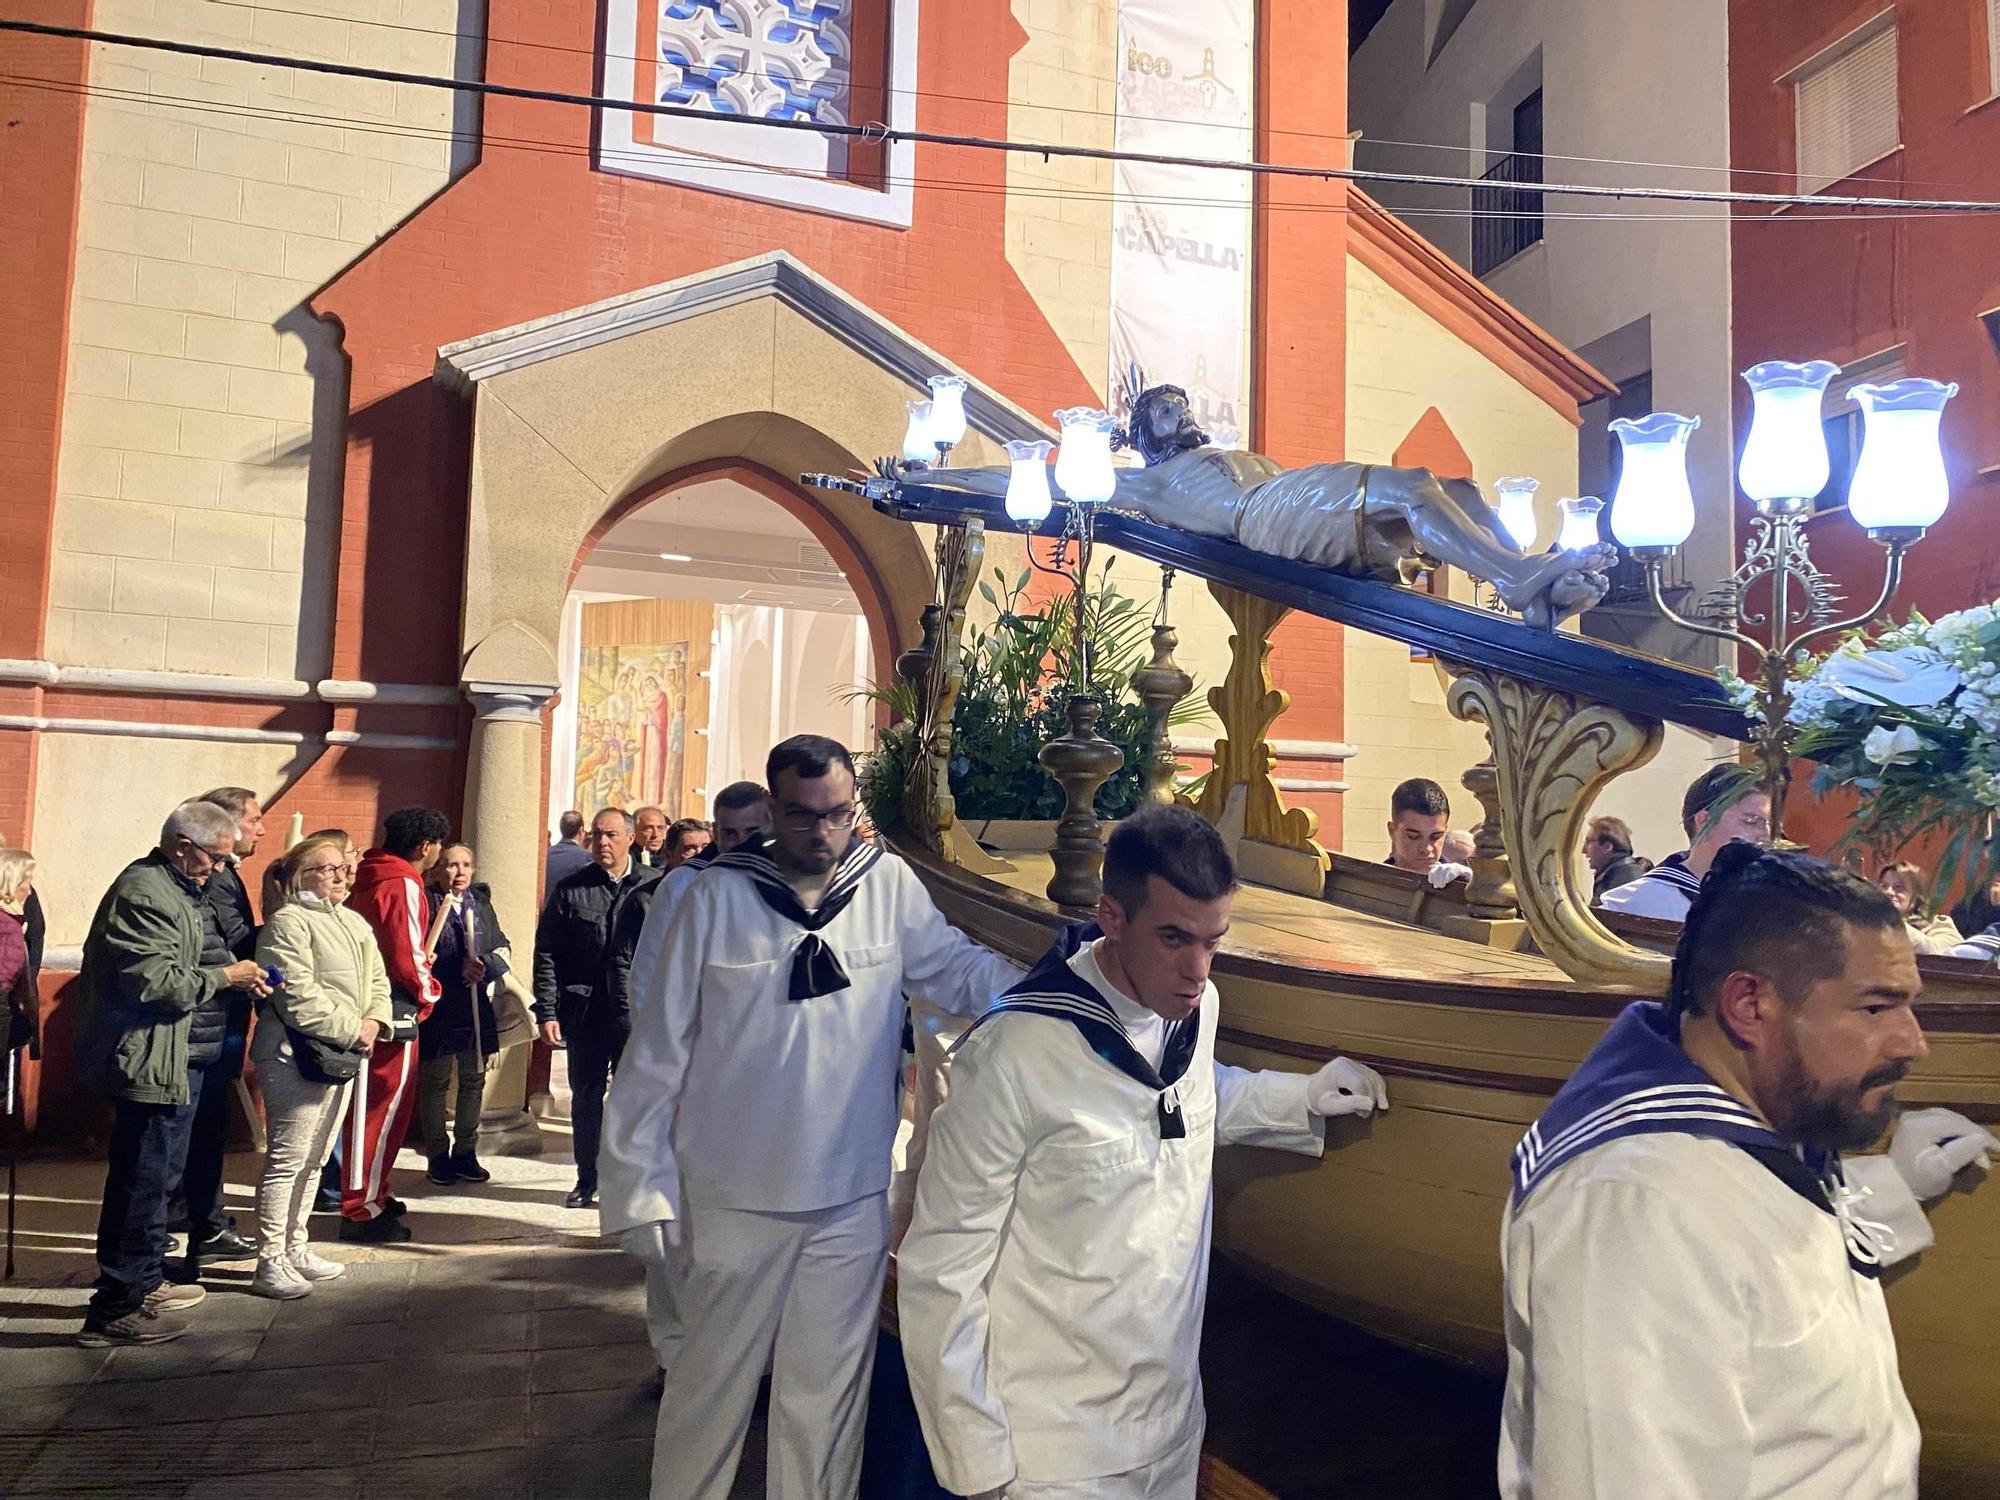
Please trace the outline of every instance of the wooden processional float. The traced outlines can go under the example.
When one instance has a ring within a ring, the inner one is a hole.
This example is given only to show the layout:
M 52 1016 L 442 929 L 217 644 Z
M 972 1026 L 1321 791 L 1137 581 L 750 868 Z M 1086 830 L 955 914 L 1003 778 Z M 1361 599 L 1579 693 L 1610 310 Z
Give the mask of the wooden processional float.
M 1221 1151 L 1216 1162 L 1216 1245 L 1283 1291 L 1401 1344 L 1496 1371 L 1504 1366 L 1500 1236 L 1512 1148 L 1625 1003 L 1665 992 L 1674 927 L 1593 912 L 1574 861 L 1597 792 L 1658 753 L 1666 722 L 1742 740 L 1751 727 L 1705 673 L 1387 583 L 1348 576 L 1104 509 L 1095 520 L 1096 541 L 1205 580 L 1235 626 L 1228 676 L 1208 694 L 1223 727 L 1198 810 L 1234 835 L 1245 880 L 1214 975 L 1225 1001 L 1217 1055 L 1240 1066 L 1311 1070 L 1339 1053 L 1367 1062 L 1389 1078 L 1395 1107 L 1366 1121 L 1329 1122 L 1329 1151 L 1316 1163 L 1265 1151 Z M 1268 731 L 1288 702 L 1266 666 L 1272 629 L 1293 609 L 1430 651 L 1447 680 L 1450 711 L 1485 728 L 1491 754 L 1463 778 L 1484 811 L 1470 880 L 1437 892 L 1404 871 L 1323 851 L 1311 812 L 1283 806 Z M 1058 926 L 1093 905 L 1101 850 L 1095 825 L 1063 828 L 1054 855 L 988 855 L 955 822 L 947 771 L 965 605 L 978 574 L 986 530 L 1035 531 L 1008 519 L 1000 502 L 909 476 L 894 484 L 807 480 L 864 494 L 885 514 L 938 526 L 939 599 L 926 610 L 922 643 L 897 664 L 917 690 L 919 747 L 894 839 L 953 923 L 1025 962 L 1040 956 Z M 1904 1379 L 1923 1428 L 1926 1496 L 1989 1496 L 2000 1470 L 2000 1408 L 1990 1370 L 2000 1313 L 2000 1188 L 1937 1204 L 1935 1245 L 1887 1282 Z M 1943 1105 L 1986 1123 L 2000 1119 L 2000 979 L 1968 961 L 1925 958 L 1920 1017 L 1931 1047 L 1901 1091 L 1908 1105 Z M 1187 689 L 1163 621 L 1149 680 L 1138 681 L 1157 729 L 1144 781 L 1155 798 L 1171 798 L 1165 712 Z M 1066 776 L 1054 741 L 1043 764 Z

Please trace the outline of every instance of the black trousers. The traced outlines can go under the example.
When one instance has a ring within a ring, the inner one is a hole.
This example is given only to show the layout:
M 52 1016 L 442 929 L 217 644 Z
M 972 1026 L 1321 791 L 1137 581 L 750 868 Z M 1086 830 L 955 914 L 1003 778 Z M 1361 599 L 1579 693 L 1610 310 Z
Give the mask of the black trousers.
M 201 1070 L 201 1082 L 180 1190 L 185 1202 L 185 1221 L 191 1247 L 217 1236 L 228 1226 L 222 1190 L 232 1114 L 231 1106 L 235 1078 L 240 1076 L 245 1038 L 233 1033 L 225 1039 L 219 1059 Z
M 203 1080 L 200 1073 L 190 1070 L 190 1102 L 177 1106 L 117 1100 L 96 1244 L 99 1273 L 86 1315 L 92 1323 L 108 1323 L 137 1309 L 148 1294 L 162 1283 L 168 1243 L 167 1208 L 184 1170 Z
M 574 1028 L 563 1026 L 570 1091 L 574 1151 L 579 1185 L 594 1189 L 597 1183 L 597 1160 L 601 1138 L 605 1096 L 608 1084 L 622 1054 L 627 1034 L 581 1024 Z

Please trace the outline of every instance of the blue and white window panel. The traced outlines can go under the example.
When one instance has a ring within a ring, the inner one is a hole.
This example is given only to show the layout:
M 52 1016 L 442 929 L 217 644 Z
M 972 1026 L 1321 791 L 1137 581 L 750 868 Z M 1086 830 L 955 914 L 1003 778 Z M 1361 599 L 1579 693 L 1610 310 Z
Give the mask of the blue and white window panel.
M 732 116 L 845 125 L 852 72 L 852 0 L 654 0 L 660 7 L 655 91 L 657 102 Z M 754 143 L 760 161 L 837 178 L 846 172 L 846 140 L 803 131 L 769 131 Z M 720 149 L 750 147 L 749 131 L 718 126 Z
M 652 116 L 608 109 L 603 115 L 596 162 L 601 170 L 664 180 L 792 207 L 907 227 L 912 216 L 914 147 L 893 141 L 887 149 L 885 185 L 848 182 L 848 141 L 805 129 L 761 129 L 732 122 L 759 118 L 828 125 L 850 125 L 854 79 L 887 81 L 887 126 L 905 131 L 916 127 L 918 0 L 608 0 L 603 88 L 608 96 L 698 112 L 693 115 Z M 887 66 L 856 65 L 853 48 L 855 11 L 866 5 L 886 8 Z

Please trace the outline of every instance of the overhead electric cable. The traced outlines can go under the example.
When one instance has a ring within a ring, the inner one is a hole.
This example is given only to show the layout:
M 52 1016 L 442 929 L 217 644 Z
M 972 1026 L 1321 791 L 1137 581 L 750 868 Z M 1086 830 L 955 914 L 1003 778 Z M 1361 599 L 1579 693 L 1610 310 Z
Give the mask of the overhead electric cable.
M 470 130 L 445 129 L 266 106 L 229 103 L 30 75 L 0 74 L 0 80 L 32 89 L 241 120 L 305 125 L 355 133 L 611 162 L 635 172 L 639 163 L 655 160 L 658 150 L 625 150 Z M 1485 220 L 1542 220 L 1568 222 L 1728 223 L 1881 222 L 1934 217 L 1928 214 L 1881 211 L 1789 214 L 1744 220 L 1728 213 L 1699 213 L 1657 209 L 1623 211 L 1600 209 L 1442 207 L 1394 207 L 1395 217 Z M 884 174 L 885 182 L 976 196 L 1138 204 L 1151 207 L 1251 208 L 1245 200 L 1046 185 L 980 183 L 938 176 Z M 771 169 L 760 164 L 690 152 L 676 152 L 686 166 L 709 176 L 770 176 Z M 1344 204 L 1273 204 L 1267 213 L 1350 214 L 1356 211 Z M 1527 198 L 1536 191 L 1530 184 L 1506 188 L 1510 195 Z M 250 131 L 224 131 L 239 139 L 266 139 Z
M 391 70 L 17 20 L 0 20 L 0 32 L 14 32 L 406 85 L 586 108 L 724 123 L 746 129 L 774 129 L 850 138 L 1078 159 L 1088 159 L 1318 181 L 1390 182 L 1410 186 L 1492 188 L 1484 179 L 1303 164 L 1232 161 L 896 128 L 878 123 L 854 124 L 726 115 L 687 107 Z M 1542 183 L 1531 189 L 1544 195 L 1661 201 L 1825 207 L 1834 209 L 1885 208 L 1924 213 L 1989 213 L 2000 211 L 1999 201 L 1851 197 L 1651 187 Z

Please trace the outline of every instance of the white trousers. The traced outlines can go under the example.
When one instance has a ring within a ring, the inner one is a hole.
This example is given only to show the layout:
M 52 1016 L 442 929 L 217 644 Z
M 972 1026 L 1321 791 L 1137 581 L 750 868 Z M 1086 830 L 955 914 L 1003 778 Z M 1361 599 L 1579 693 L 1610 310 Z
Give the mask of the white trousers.
M 649 1264 L 645 1268 L 646 1317 L 649 1339 L 655 1351 L 658 1368 L 664 1373 L 671 1367 L 682 1343 L 683 1331 L 674 1303 L 672 1277 L 666 1269 Z
M 292 1062 L 276 1055 L 256 1065 L 264 1103 L 267 1139 L 266 1158 L 258 1189 L 257 1222 L 260 1259 L 273 1261 L 306 1247 L 308 1236 L 307 1215 L 320 1172 L 331 1153 L 333 1138 L 353 1083 L 330 1085 L 304 1079 Z
M 1016 1479 L 1002 1491 L 1005 1500 L 1195 1500 L 1205 1424 L 1197 1424 L 1195 1431 L 1172 1451 L 1154 1463 L 1116 1475 L 1069 1481 L 1035 1481 Z
M 868 1390 L 885 1272 L 888 1228 L 885 1193 L 837 1207 L 802 1213 L 765 1213 L 694 1206 L 685 1211 L 682 1244 L 669 1252 L 668 1281 L 681 1340 L 667 1368 L 652 1470 L 651 1500 L 727 1500 L 737 1468 L 760 1380 L 767 1367 L 772 1371 L 766 1490 L 768 1500 L 855 1500 L 858 1491 Z

